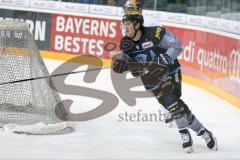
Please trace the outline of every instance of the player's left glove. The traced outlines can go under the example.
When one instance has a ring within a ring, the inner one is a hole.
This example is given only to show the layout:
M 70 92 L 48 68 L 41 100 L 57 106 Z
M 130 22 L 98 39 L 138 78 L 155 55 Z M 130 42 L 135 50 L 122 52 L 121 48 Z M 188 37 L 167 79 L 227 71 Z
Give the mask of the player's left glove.
M 157 59 L 157 61 L 147 63 L 144 67 L 143 70 L 144 75 L 143 73 L 141 76 L 141 78 L 146 89 L 149 90 L 154 93 L 155 96 L 161 96 L 170 93 L 174 88 L 174 86 L 170 79 L 168 78 L 169 68 L 172 64 L 171 65 L 171 60 L 169 56 L 165 54 L 159 54 L 159 56 Z
M 153 63 L 155 62 L 146 64 L 147 67 L 145 68 L 143 68 L 143 74 L 141 76 L 142 82 L 143 80 L 144 85 L 149 86 L 153 86 L 157 85 L 163 80 L 161 80 L 168 72 L 169 74 L 169 69 L 167 65 L 160 63 Z

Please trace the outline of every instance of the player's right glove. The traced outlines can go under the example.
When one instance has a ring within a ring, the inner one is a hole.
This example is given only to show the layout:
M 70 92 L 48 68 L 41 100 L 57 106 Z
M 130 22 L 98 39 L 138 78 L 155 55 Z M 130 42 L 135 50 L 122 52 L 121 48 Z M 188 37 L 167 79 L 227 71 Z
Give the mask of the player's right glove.
M 112 57 L 112 68 L 114 72 L 118 73 L 122 73 L 128 70 L 128 67 L 127 56 L 121 53 L 119 54 L 117 54 Z

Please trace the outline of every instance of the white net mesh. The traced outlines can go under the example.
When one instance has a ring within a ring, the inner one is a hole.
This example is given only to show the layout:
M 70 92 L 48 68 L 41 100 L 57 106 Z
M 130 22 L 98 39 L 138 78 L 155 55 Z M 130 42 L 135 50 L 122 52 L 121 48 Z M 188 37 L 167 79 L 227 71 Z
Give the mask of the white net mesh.
M 10 123 L 14 123 L 24 125 L 34 124 L 39 122 L 43 122 L 45 124 L 54 124 L 62 122 L 55 114 L 55 108 L 60 101 L 60 98 L 58 94 L 55 90 L 51 78 L 43 78 L 45 79 L 40 79 L 15 83 L 7 84 L 0 85 L 0 122 L 2 125 Z M 43 61 L 38 51 L 38 49 L 31 34 L 28 29 L 28 25 L 24 22 L 8 21 L 0 21 L 0 74 L 1 72 L 0 84 L 14 81 L 26 79 L 39 77 L 48 76 L 49 74 Z

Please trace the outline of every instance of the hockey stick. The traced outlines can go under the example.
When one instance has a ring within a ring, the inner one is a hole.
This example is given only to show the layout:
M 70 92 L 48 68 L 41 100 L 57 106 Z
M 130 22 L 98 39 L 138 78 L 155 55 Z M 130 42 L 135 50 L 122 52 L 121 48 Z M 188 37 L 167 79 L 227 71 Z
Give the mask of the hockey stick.
M 87 72 L 96 71 L 104 69 L 108 69 L 112 68 L 108 66 L 106 67 L 100 67 L 89 69 L 76 71 L 70 72 L 68 72 L 57 74 L 45 76 L 37 77 L 25 79 L 13 81 L 8 82 L 0 83 L 0 87 L 2 85 L 9 84 L 18 83 L 22 82 L 35 80 L 47 78 L 62 76 L 67 75 L 80 73 Z

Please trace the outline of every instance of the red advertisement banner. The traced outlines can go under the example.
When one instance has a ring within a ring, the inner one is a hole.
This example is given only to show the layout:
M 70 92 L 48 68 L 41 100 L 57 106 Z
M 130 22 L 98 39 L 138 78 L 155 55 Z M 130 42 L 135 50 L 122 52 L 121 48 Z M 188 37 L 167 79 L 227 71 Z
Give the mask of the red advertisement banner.
M 212 33 L 182 28 L 166 27 L 179 37 L 182 41 L 184 50 L 179 58 L 181 62 L 184 74 L 195 77 L 213 85 L 239 98 L 240 98 L 240 39 L 236 39 Z
M 103 58 L 109 58 L 110 52 L 117 49 L 121 36 L 120 25 L 120 21 L 118 20 L 90 17 L 65 15 L 53 14 L 52 20 L 51 51 L 69 53 L 77 54 L 90 55 L 97 56 Z

